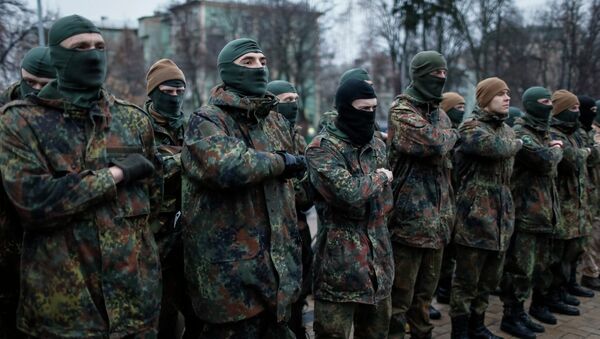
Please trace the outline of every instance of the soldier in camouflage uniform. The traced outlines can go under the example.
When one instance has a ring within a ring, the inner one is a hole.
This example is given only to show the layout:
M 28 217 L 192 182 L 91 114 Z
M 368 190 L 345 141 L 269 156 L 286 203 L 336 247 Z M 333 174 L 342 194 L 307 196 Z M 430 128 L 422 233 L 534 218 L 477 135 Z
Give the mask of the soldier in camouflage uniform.
M 147 223 L 161 190 L 150 178 L 154 170 L 155 150 L 151 124 L 142 111 L 132 104 L 116 99 L 101 88 L 106 74 L 106 55 L 103 38 L 98 28 L 85 18 L 74 15 L 57 20 L 48 32 L 52 64 L 57 72 L 57 80 L 49 82 L 36 96 L 29 96 L 23 101 L 14 101 L 5 106 L 0 123 L 0 160 L 3 164 L 2 179 L 8 198 L 16 208 L 24 230 L 21 260 L 20 296 L 17 314 L 18 328 L 31 337 L 137 337 L 154 337 L 160 306 L 160 267 L 156 245 Z
M 509 184 L 515 155 L 522 145 L 522 141 L 516 138 L 512 129 L 503 122 L 507 119 L 510 99 L 508 86 L 501 79 L 493 77 L 479 81 L 476 91 L 477 111 L 471 120 L 464 122 L 459 129 L 461 137 L 455 152 L 457 177 L 460 184 L 457 191 L 456 220 L 454 240 L 456 255 L 456 268 L 452 286 L 450 306 L 450 315 L 452 319 L 452 338 L 499 338 L 491 333 L 484 324 L 489 295 L 498 286 L 502 273 L 505 254 L 513 231 L 514 221 L 514 208 Z
M 297 301 L 293 303 L 290 323 L 290 327 L 295 334 L 297 338 L 306 338 L 306 330 L 303 323 L 303 309 L 306 304 L 306 297 L 310 294 L 312 281 L 311 276 L 311 267 L 313 256 L 311 245 L 312 239 L 306 217 L 306 214 L 313 204 L 310 192 L 309 181 L 306 177 L 302 179 L 292 178 L 294 186 L 296 213 L 300 235 L 302 256 L 302 279 L 301 292 Z M 294 148 L 292 153 L 295 155 L 303 155 L 307 145 L 305 140 L 301 133 L 301 127 L 296 125 L 296 120 L 301 108 L 299 96 L 294 85 L 286 81 L 279 80 L 269 82 L 267 86 L 267 91 L 275 95 L 278 100 L 275 110 L 284 116 L 289 123 L 290 134 L 291 134 Z
M 447 68 L 445 58 L 434 50 L 417 53 L 411 62 L 411 76 L 412 82 L 403 94 L 396 97 L 389 114 L 387 147 L 389 163 L 393 173 L 394 208 L 388 222 L 393 246 L 395 265 L 395 277 L 392 293 L 393 313 L 390 325 L 390 337 L 403 337 L 406 321 L 410 324 L 412 337 L 430 337 L 433 327 L 429 318 L 428 309 L 438 280 L 444 247 L 448 242 L 450 235 L 450 226 L 454 218 L 453 195 L 450 179 L 451 161 L 448 156 L 459 136 L 458 131 L 451 128 L 451 119 L 437 106 L 441 100 Z
M 547 294 L 552 277 L 549 269 L 552 246 L 552 239 L 560 222 L 560 206 L 555 181 L 558 163 L 562 160 L 562 141 L 550 139 L 549 130 L 550 113 L 552 109 L 551 93 L 543 87 L 531 87 L 524 92 L 522 100 L 526 112 L 522 118 L 517 118 L 514 127 L 515 135 L 523 141 L 523 148 L 516 154 L 512 183 L 512 193 L 515 205 L 515 231 L 507 253 L 502 282 L 502 292 L 501 299 L 504 305 L 504 313 L 501 325 L 502 330 L 520 338 L 535 338 L 535 332 L 543 332 L 544 328 L 530 319 L 524 311 L 524 303 L 529 297 L 533 287 L 534 291 L 530 311 L 531 315 L 545 323 L 556 323 L 556 319 L 548 310 L 543 301 L 543 296 Z
M 19 259 L 21 251 L 22 231 L 15 209 L 10 202 L 3 188 L 0 188 L 0 276 L 4 277 L 0 281 L 0 338 L 17 338 L 19 333 L 16 327 L 16 312 L 19 295 Z M 45 84 L 55 78 L 55 71 L 50 62 L 49 51 L 48 47 L 35 47 L 26 53 L 21 64 L 21 80 L 13 84 L 0 95 L 0 107 L 10 101 L 23 99 L 29 93 L 36 95 Z
M 0 107 L 12 100 L 17 100 L 24 99 L 29 93 L 36 95 L 45 85 L 56 77 L 56 73 L 50 62 L 50 53 L 48 47 L 34 47 L 25 54 L 21 64 L 21 79 L 10 86 L 0 94 Z
M 586 187 L 588 178 L 586 162 L 591 153 L 591 149 L 585 144 L 584 133 L 580 132 L 578 117 L 579 117 L 579 102 L 576 96 L 565 90 L 560 90 L 553 93 L 552 97 L 553 107 L 550 133 L 552 139 L 563 141 L 563 158 L 559 164 L 556 182 L 560 200 L 562 225 L 556 234 L 552 252 L 554 256 L 552 265 L 553 279 L 549 295 L 544 299 L 551 312 L 572 315 L 580 315 L 579 310 L 575 306 L 579 304 L 578 300 L 566 292 L 570 277 L 571 267 L 576 264 L 582 253 L 586 235 L 589 235 L 590 227 L 590 221 L 588 212 Z
M 183 268 L 183 249 L 181 237 L 181 223 L 177 222 L 181 208 L 181 149 L 183 144 L 184 124 L 184 113 L 181 111 L 186 84 L 184 75 L 174 62 L 168 59 L 161 59 L 151 66 L 146 77 L 146 92 L 149 98 L 144 105 L 145 112 L 151 121 L 158 150 L 160 154 L 163 168 L 163 197 L 160 211 L 157 218 L 151 221 L 151 227 L 160 251 L 163 286 L 161 302 L 161 310 L 158 333 L 158 338 L 174 338 L 179 337 L 178 328 L 178 315 L 180 311 L 184 316 L 186 337 L 194 337 L 201 328 L 201 322 L 195 318 L 190 302 L 185 293 L 185 280 Z
M 386 214 L 392 207 L 392 195 L 391 191 L 392 173 L 387 169 L 385 146 L 381 140 L 373 137 L 377 100 L 373 87 L 361 80 L 349 79 L 339 86 L 336 95 L 338 114 L 334 121 L 328 122 L 323 131 L 315 137 L 306 150 L 310 179 L 315 191 L 315 202 L 320 222 L 317 238 L 313 283 L 315 302 L 315 317 L 314 326 L 316 338 L 350 338 L 352 326 L 356 338 L 387 338 L 391 313 L 391 288 L 394 272 L 391 244 L 386 224 Z
M 440 275 L 436 292 L 436 298 L 439 303 L 446 304 L 450 303 L 451 285 L 452 279 L 455 267 L 455 253 L 453 244 L 449 243 L 444 249 L 443 257 L 441 267 Z M 443 94 L 443 99 L 440 103 L 440 107 L 449 117 L 452 123 L 452 128 L 458 129 L 459 126 L 462 122 L 465 112 L 465 100 L 462 96 L 455 92 L 447 92 Z M 433 319 L 430 311 L 430 317 Z M 455 186 L 454 181 L 452 186 Z
M 238 39 L 227 43 L 218 56 L 219 73 L 224 83 L 213 88 L 208 104 L 192 114 L 185 135 L 181 159 L 183 168 L 182 199 L 183 237 L 186 281 L 196 316 L 207 322 L 201 337 L 206 338 L 284 338 L 293 336 L 286 323 L 290 317 L 291 304 L 298 298 L 301 282 L 300 241 L 297 225 L 293 183 L 290 178 L 302 175 L 305 169 L 304 157 L 290 154 L 294 150 L 289 125 L 283 116 L 271 111 L 277 103 L 276 97 L 266 91 L 268 70 L 265 57 L 257 43 L 250 39 Z
M 590 211 L 592 215 L 592 231 L 582 259 L 582 272 L 581 285 L 600 292 L 600 281 L 599 277 L 600 273 L 600 162 L 593 156 L 588 159 L 588 171 L 590 182 L 588 191 Z M 592 98 L 585 96 L 579 97 L 581 105 L 582 116 L 591 116 L 594 120 L 585 119 L 589 124 L 585 124 L 580 117 L 581 122 L 588 134 L 588 147 L 600 147 L 600 118 L 599 111 L 600 101 L 594 102 Z

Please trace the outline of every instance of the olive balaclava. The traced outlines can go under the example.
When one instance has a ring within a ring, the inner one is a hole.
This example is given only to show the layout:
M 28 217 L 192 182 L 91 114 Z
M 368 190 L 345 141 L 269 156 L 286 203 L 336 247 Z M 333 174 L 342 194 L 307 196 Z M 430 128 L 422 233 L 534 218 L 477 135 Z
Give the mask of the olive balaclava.
M 350 79 L 356 79 L 366 81 L 371 81 L 370 75 L 369 74 L 365 69 L 361 68 L 355 68 L 345 71 L 340 78 L 339 83 L 340 85 L 344 83 L 346 81 Z
M 281 114 L 289 121 L 292 126 L 295 124 L 300 108 L 299 99 L 292 102 L 278 102 L 276 108 L 277 112 Z M 268 83 L 267 87 L 267 91 L 277 96 L 284 93 L 297 93 L 296 88 L 289 82 L 281 80 L 276 80 Z
M 24 57 L 21 64 L 21 68 L 25 70 L 29 73 L 37 77 L 52 79 L 56 78 L 56 72 L 51 63 L 50 58 L 50 52 L 48 47 L 35 47 L 27 52 Z M 20 85 L 21 97 L 24 98 L 29 94 L 37 95 L 40 91 L 32 87 L 25 81 L 22 79 Z
M 442 94 L 446 79 L 435 76 L 430 74 L 431 72 L 442 69 L 447 70 L 447 66 L 446 61 L 442 54 L 435 51 L 423 51 L 415 55 L 411 61 L 410 72 L 410 76 L 412 81 L 407 88 L 405 93 L 417 101 L 424 103 L 438 103 L 443 99 Z
M 184 97 L 183 93 L 175 96 L 161 92 L 159 85 L 165 85 L 173 87 L 185 87 L 186 85 L 184 73 L 178 67 L 174 62 L 168 59 L 161 59 L 152 65 L 149 70 L 146 77 L 147 82 L 146 91 L 152 102 L 152 108 L 167 120 L 168 124 L 173 128 L 178 128 L 182 126 L 184 114 L 181 111 Z
M 553 120 L 551 121 L 551 125 L 561 128 L 569 134 L 575 132 L 579 127 L 579 111 L 573 111 L 568 108 L 578 104 L 579 104 L 578 98 L 572 93 L 564 89 L 555 91 L 552 95 L 553 108 L 552 113 Z
M 464 114 L 464 110 L 460 110 L 455 108 L 455 106 L 461 104 L 465 105 L 465 100 L 462 96 L 455 92 L 447 92 L 443 94 L 443 98 L 439 105 L 442 110 L 447 113 L 448 116 L 454 125 L 458 125 L 462 122 Z
M 256 41 L 246 38 L 240 38 L 232 41 L 225 45 L 218 56 L 218 66 L 220 77 L 228 89 L 242 96 L 257 97 L 263 97 L 266 92 L 266 88 L 268 81 L 268 70 L 267 66 L 256 68 L 250 68 L 235 64 L 234 61 L 245 54 L 250 53 L 263 53 L 261 48 Z
M 339 85 L 336 94 L 336 101 L 338 104 L 338 115 L 336 119 L 335 124 L 341 131 L 347 135 L 352 143 L 358 146 L 363 146 L 371 141 L 374 133 L 376 111 L 371 112 L 357 109 L 352 105 L 353 101 L 360 99 L 368 99 L 377 98 L 372 86 L 362 80 L 354 79 L 350 79 Z
M 595 107 L 595 103 L 594 99 L 586 95 L 580 95 L 576 97 L 579 99 L 580 106 L 580 111 L 579 120 L 583 129 L 587 131 L 590 131 L 592 127 L 591 126 L 595 116 L 593 109 Z
M 104 49 L 92 49 L 81 51 L 62 47 L 60 43 L 70 37 L 84 33 L 102 33 L 90 20 L 78 15 L 71 15 L 57 20 L 49 30 L 49 43 L 51 62 L 57 73 L 57 87 L 63 99 L 76 106 L 87 109 L 91 108 L 100 95 L 100 90 L 105 80 L 107 68 L 106 59 L 106 53 Z M 46 86 L 40 93 L 40 97 L 44 97 L 44 90 L 50 86 Z
M 537 101 L 540 99 L 551 99 L 551 94 L 549 90 L 543 87 L 536 86 L 528 88 L 523 94 L 522 99 L 524 110 L 525 108 L 527 122 L 533 126 L 541 129 L 546 130 L 549 124 L 551 113 L 553 106 L 551 105 L 545 105 Z
M 505 121 L 505 123 L 511 127 L 513 127 L 516 119 L 524 116 L 524 114 L 519 108 L 514 106 L 510 106 L 508 112 L 508 117 Z

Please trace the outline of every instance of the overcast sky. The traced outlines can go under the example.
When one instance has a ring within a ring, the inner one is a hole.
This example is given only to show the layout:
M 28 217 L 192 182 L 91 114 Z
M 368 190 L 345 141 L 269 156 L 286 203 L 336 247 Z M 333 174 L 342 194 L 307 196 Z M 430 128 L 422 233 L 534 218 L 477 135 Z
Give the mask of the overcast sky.
M 97 22 L 104 21 L 108 25 L 126 25 L 130 27 L 137 27 L 137 21 L 139 17 L 151 15 L 157 10 L 164 9 L 176 1 L 170 0 L 41 0 L 43 10 L 58 13 L 62 16 L 78 14 Z M 342 21 L 337 19 L 340 24 L 333 28 L 330 33 L 330 39 L 336 45 L 336 49 L 344 52 L 337 55 L 338 61 L 350 62 L 356 58 L 359 45 L 366 39 L 361 39 L 362 26 L 364 21 L 360 10 L 353 10 L 351 18 Z M 547 0 L 515 0 L 516 5 L 525 11 L 529 12 L 547 3 Z M 332 0 L 341 5 L 334 6 L 334 12 L 343 10 L 350 1 L 358 2 L 355 0 Z M 35 9 L 37 5 L 37 0 L 26 0 L 30 8 Z M 319 0 L 310 0 L 315 4 L 319 5 Z

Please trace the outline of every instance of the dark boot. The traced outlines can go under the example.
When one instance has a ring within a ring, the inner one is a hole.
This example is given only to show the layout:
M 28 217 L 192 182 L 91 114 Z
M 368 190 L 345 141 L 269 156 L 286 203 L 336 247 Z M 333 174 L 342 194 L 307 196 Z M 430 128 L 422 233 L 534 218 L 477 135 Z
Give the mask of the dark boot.
M 565 304 L 561 299 L 560 295 L 560 291 L 554 289 L 548 296 L 545 300 L 545 304 L 552 313 L 555 313 L 575 316 L 581 315 L 580 314 L 579 310 L 575 307 Z
M 508 305 L 504 305 L 504 312 L 500 327 L 502 331 L 510 334 L 516 337 L 524 339 L 535 339 L 536 337 L 535 333 L 531 330 L 528 327 L 521 318 L 521 313 L 524 313 L 523 306 L 522 302 L 521 304 Z
M 543 333 L 545 330 L 543 326 L 531 320 L 531 319 L 524 310 L 521 312 L 519 316 L 523 324 L 532 331 L 535 332 L 539 333 Z
M 533 317 L 541 322 L 548 324 L 553 325 L 557 323 L 557 319 L 549 310 L 544 304 L 534 304 L 533 301 L 529 309 L 529 314 Z M 543 326 L 539 325 L 538 326 L 542 327 L 542 333 L 543 331 Z M 539 331 L 534 331 L 537 332 Z
M 479 314 L 472 312 L 470 318 L 469 317 L 468 334 L 470 339 L 503 339 L 503 338 L 495 335 L 486 327 L 484 323 L 485 317 L 485 313 Z
M 469 339 L 468 332 L 468 323 L 469 319 L 467 315 L 460 315 L 462 316 L 452 317 L 451 320 L 451 324 L 452 328 L 451 333 L 451 339 Z
M 565 288 L 562 288 L 560 292 L 561 294 L 561 299 L 565 304 L 573 306 L 578 306 L 580 305 L 580 301 L 575 297 L 569 293 L 567 291 Z
M 596 291 L 600 291 L 600 278 L 596 277 L 596 278 L 583 275 L 581 279 L 581 285 Z M 438 300 L 439 302 L 439 298 L 438 296 Z
M 430 319 L 435 320 L 437 320 L 441 319 L 441 312 L 434 307 L 433 305 L 429 305 L 429 315 Z
M 567 288 L 569 293 L 575 296 L 581 297 L 585 297 L 590 298 L 594 297 L 594 292 L 590 290 L 583 287 L 577 283 L 576 276 L 576 264 L 572 264 L 571 266 L 570 277 Z

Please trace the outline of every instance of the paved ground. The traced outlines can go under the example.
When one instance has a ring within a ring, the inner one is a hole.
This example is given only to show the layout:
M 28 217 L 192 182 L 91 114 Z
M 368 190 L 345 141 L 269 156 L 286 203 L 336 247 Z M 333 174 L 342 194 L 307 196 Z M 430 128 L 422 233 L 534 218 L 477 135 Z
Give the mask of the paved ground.
M 567 339 L 582 338 L 595 338 L 600 339 L 600 294 L 593 298 L 579 298 L 582 303 L 579 307 L 582 315 L 576 317 L 561 315 L 556 315 L 559 323 L 555 325 L 543 325 L 547 328 L 545 333 L 538 335 L 538 338 L 563 338 Z M 486 324 L 490 329 L 494 333 L 505 338 L 515 338 L 503 332 L 499 328 L 502 315 L 502 305 L 498 297 L 492 296 L 490 300 L 490 306 L 486 315 Z M 451 326 L 448 314 L 448 305 L 442 305 L 434 302 L 435 307 L 439 309 L 442 313 L 442 319 L 433 321 L 435 327 L 433 333 L 434 338 L 446 339 L 450 337 Z M 306 310 L 304 316 L 305 322 L 307 322 L 311 337 L 314 338 L 312 331 L 313 311 L 313 305 L 312 300 L 309 300 L 309 306 Z

